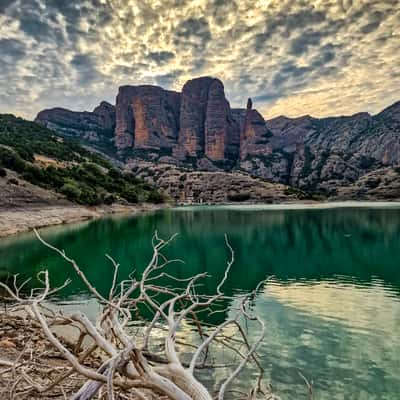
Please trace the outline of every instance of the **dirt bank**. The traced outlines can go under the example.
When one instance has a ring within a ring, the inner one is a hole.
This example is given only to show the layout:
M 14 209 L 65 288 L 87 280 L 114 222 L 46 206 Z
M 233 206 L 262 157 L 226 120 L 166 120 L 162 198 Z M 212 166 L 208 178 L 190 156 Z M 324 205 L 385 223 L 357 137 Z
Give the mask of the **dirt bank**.
M 118 213 L 135 214 L 142 212 L 155 210 L 165 206 L 154 205 L 150 204 L 130 205 L 120 205 L 116 204 L 111 206 L 88 207 L 73 205 L 37 206 L 31 206 L 11 208 L 0 208 L 0 237 L 11 235 L 30 230 L 43 227 L 70 223 L 87 220 Z

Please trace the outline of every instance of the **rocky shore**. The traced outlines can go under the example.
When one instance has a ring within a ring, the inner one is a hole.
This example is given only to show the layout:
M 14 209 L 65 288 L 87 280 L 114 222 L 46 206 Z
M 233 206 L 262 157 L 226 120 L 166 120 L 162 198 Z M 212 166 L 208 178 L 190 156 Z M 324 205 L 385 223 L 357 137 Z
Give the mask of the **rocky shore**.
M 152 211 L 161 207 L 158 205 L 147 204 L 129 205 L 122 205 L 116 204 L 111 206 L 87 207 L 74 205 L 38 206 L 32 206 L 13 208 L 0 209 L 0 237 L 7 236 L 31 230 L 35 228 L 40 228 L 48 226 L 58 225 L 88 220 L 112 214 L 123 213 L 136 214 L 140 212 Z

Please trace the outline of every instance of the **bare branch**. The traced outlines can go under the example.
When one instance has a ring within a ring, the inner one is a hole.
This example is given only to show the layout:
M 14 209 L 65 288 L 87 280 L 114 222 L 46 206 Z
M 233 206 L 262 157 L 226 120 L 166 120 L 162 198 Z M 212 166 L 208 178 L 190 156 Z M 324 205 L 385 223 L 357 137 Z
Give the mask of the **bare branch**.
M 226 311 L 221 305 L 231 298 L 223 294 L 223 289 L 235 259 L 233 250 L 225 234 L 225 242 L 230 254 L 222 278 L 217 284 L 215 295 L 202 295 L 202 285 L 208 277 L 208 273 L 200 273 L 187 278 L 178 278 L 165 271 L 170 264 L 182 260 L 168 260 L 162 250 L 174 240 L 176 234 L 165 240 L 161 239 L 156 231 L 152 239 L 153 255 L 139 278 L 135 279 L 132 272 L 126 280 L 118 281 L 119 265 L 111 256 L 106 255 L 114 270 L 107 299 L 93 286 L 75 260 L 67 256 L 65 252 L 46 242 L 35 229 L 39 241 L 66 260 L 89 291 L 103 307 L 94 322 L 79 312 L 68 315 L 47 309 L 43 303 L 52 295 L 69 284 L 69 279 L 59 287 L 51 288 L 48 271 L 39 272 L 38 280 L 44 287 L 32 289 L 28 297 L 22 294 L 29 281 L 17 285 L 17 276 L 13 281 L 13 287 L 0 283 L 13 301 L 26 307 L 29 314 L 36 320 L 47 340 L 70 367 L 53 379 L 41 382 L 29 376 L 29 369 L 21 367 L 18 358 L 14 363 L 0 358 L 0 365 L 15 370 L 15 383 L 10 389 L 11 394 L 47 393 L 58 388 L 65 399 L 73 374 L 84 380 L 74 390 L 73 400 L 89 400 L 96 396 L 113 400 L 119 398 L 149 400 L 153 398 L 166 397 L 173 400 L 212 400 L 212 396 L 203 383 L 194 376 L 195 370 L 203 368 L 234 368 L 219 389 L 218 399 L 222 400 L 237 376 L 249 362 L 254 362 L 260 370 L 259 378 L 247 398 L 256 399 L 258 394 L 264 394 L 261 383 L 263 370 L 255 354 L 264 336 L 265 328 L 263 321 L 249 312 L 249 301 L 258 290 L 235 299 L 232 317 L 215 326 L 200 322 L 197 313 L 207 311 L 210 315 Z M 176 338 L 184 322 L 194 323 L 200 338 L 200 344 L 184 343 Z M 222 363 L 215 359 L 208 360 L 210 346 L 219 346 L 241 358 L 238 363 Z M 51 330 L 57 325 L 73 327 L 78 333 L 76 340 L 68 345 Z M 248 339 L 245 330 L 241 325 L 244 321 L 259 324 L 261 334 L 252 345 Z M 143 306 L 153 313 L 151 321 L 137 321 Z M 226 330 L 230 325 L 234 326 L 234 336 L 228 337 Z M 91 364 L 85 361 L 91 355 L 98 357 L 96 362 Z M 170 281 L 165 287 L 158 283 L 163 277 Z M 193 353 L 189 364 L 186 359 L 188 349 Z M 90 344 L 85 348 L 84 339 Z

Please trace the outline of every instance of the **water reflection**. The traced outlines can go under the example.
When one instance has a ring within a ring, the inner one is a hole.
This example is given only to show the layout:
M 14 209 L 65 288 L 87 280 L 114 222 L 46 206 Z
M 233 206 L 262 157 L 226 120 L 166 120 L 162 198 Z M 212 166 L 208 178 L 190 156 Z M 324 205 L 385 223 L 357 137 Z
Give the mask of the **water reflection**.
M 260 210 L 211 208 L 180 210 L 167 210 L 142 217 L 106 219 L 78 225 L 42 230 L 44 237 L 56 246 L 64 249 L 77 260 L 97 289 L 106 294 L 113 270 L 103 255 L 107 252 L 120 262 L 122 278 L 135 267 L 139 275 L 150 258 L 151 248 L 149 239 L 156 228 L 162 237 L 178 232 L 179 236 L 168 250 L 169 256 L 182 258 L 186 263 L 170 266 L 170 272 L 181 278 L 207 271 L 212 277 L 202 290 L 210 294 L 223 274 L 228 255 L 223 235 L 227 233 L 235 253 L 235 263 L 225 289 L 229 295 L 254 289 L 261 280 L 272 277 L 255 299 L 255 309 L 267 322 L 268 334 L 262 349 L 262 360 L 277 391 L 292 398 L 301 398 L 298 391 L 305 392 L 297 370 L 314 379 L 317 399 L 396 399 L 400 389 L 400 250 L 400 210 L 395 208 L 367 209 Z M 31 234 L 0 240 L 0 269 L 29 276 L 45 267 L 49 269 L 54 286 L 71 275 L 71 267 L 35 240 Z M 62 293 L 62 300 L 87 296 L 82 285 L 74 279 L 74 284 Z M 221 371 L 206 377 L 212 387 Z M 227 315 L 215 314 L 212 322 L 220 322 Z M 243 386 L 254 370 L 242 376 Z M 190 329 L 189 325 L 183 333 L 187 339 Z

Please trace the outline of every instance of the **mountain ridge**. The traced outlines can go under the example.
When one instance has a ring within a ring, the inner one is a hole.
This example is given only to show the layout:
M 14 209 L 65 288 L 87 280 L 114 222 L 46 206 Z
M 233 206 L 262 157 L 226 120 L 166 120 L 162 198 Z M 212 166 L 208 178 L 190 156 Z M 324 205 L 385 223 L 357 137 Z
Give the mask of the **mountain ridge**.
M 400 100 L 374 115 L 364 112 L 343 116 L 318 118 L 307 115 L 294 118 L 280 116 L 267 120 L 253 107 L 253 102 L 249 98 L 246 108 L 232 108 L 225 95 L 223 83 L 219 79 L 210 77 L 201 77 L 187 81 L 180 92 L 165 90 L 159 86 L 147 85 L 134 86 L 126 85 L 119 88 L 115 106 L 101 103 L 101 117 L 93 112 L 77 112 L 46 110 L 40 112 L 35 121 L 62 133 L 89 143 L 127 163 L 134 159 L 173 164 L 177 166 L 190 166 L 195 169 L 210 171 L 223 170 L 227 171 L 241 170 L 254 176 L 293 186 L 303 190 L 321 192 L 333 197 L 338 187 L 350 185 L 366 174 L 385 167 L 394 167 L 400 164 Z M 68 127 L 68 118 L 72 119 Z

